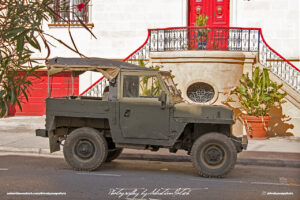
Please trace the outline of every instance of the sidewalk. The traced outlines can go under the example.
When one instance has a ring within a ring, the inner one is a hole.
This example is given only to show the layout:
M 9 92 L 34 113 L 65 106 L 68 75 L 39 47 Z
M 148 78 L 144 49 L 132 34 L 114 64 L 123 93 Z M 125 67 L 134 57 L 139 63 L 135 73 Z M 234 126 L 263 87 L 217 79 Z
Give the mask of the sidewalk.
M 9 118 L 0 119 L 0 153 L 19 154 L 25 154 L 43 156 L 63 156 L 62 151 L 50 154 L 49 149 L 48 138 L 44 138 L 35 136 L 35 129 L 44 128 L 45 121 L 45 117 L 11 117 Z M 300 167 L 300 137 L 275 137 L 267 140 L 249 140 L 248 149 L 239 154 L 238 154 L 237 164 L 254 165 L 262 165 L 284 167 Z M 150 160 L 173 161 L 181 162 L 190 161 L 190 158 L 185 151 L 179 151 L 175 154 L 173 153 L 169 153 L 167 149 L 162 149 L 157 152 L 153 152 L 146 150 L 140 150 L 124 149 L 123 153 L 121 154 L 120 159 L 143 159 Z

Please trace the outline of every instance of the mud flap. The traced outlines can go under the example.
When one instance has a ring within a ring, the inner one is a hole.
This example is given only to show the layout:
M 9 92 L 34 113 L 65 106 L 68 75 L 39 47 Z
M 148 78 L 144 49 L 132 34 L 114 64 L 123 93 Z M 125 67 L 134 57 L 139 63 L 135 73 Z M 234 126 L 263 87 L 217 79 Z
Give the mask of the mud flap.
M 58 137 L 54 135 L 54 131 L 52 130 L 48 132 L 49 139 L 50 153 L 52 153 L 56 151 L 59 151 L 60 150 L 60 146 L 58 141 Z
M 55 134 L 54 136 L 54 131 L 56 128 L 55 117 L 49 117 L 50 120 L 46 122 L 49 123 L 48 132 L 49 141 L 50 153 L 52 153 L 56 151 L 59 151 L 60 149 L 60 145 L 58 141 L 58 138 Z

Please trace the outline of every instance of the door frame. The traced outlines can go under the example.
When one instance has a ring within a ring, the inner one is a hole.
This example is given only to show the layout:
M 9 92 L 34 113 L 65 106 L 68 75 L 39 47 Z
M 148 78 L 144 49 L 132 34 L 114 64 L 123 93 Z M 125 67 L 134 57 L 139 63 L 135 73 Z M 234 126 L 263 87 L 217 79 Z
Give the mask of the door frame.
M 139 141 L 141 141 L 137 143 L 145 144 L 150 144 L 157 145 L 162 141 L 167 141 L 169 140 L 170 130 L 170 94 L 166 87 L 161 75 L 158 71 L 129 71 L 123 72 L 121 71 L 119 75 L 120 76 L 119 81 L 120 79 L 119 90 L 119 111 L 118 115 L 119 121 L 119 128 L 121 132 L 121 134 L 124 140 L 128 141 L 128 143 L 136 143 Z M 164 108 L 165 112 L 168 112 L 168 119 L 165 119 L 168 121 L 166 137 L 165 139 L 161 138 L 160 139 L 146 138 L 134 138 L 126 137 L 123 133 L 121 125 L 121 120 L 122 122 L 121 115 L 122 115 L 121 110 L 121 104 L 124 103 L 135 103 L 135 102 L 139 104 L 147 103 L 151 104 L 158 104 L 158 106 L 160 106 L 160 102 L 158 97 L 145 97 L 141 98 L 137 97 L 123 97 L 123 92 L 124 76 L 127 76 L 125 75 L 136 76 L 157 76 L 160 85 L 162 90 L 166 92 L 167 96 L 166 108 Z
M 228 11 L 229 12 L 228 15 L 229 20 L 228 22 L 228 26 L 226 27 L 230 27 L 232 24 L 233 21 L 235 26 L 237 22 L 237 0 L 227 0 L 229 4 Z M 190 4 L 191 0 L 186 0 L 186 13 L 187 11 L 186 19 L 186 23 L 187 27 L 189 27 L 192 25 L 189 25 L 190 11 Z M 212 1 L 210 0 L 205 0 L 208 1 Z M 210 7 L 209 10 L 211 9 Z M 235 12 L 232 11 L 234 10 Z

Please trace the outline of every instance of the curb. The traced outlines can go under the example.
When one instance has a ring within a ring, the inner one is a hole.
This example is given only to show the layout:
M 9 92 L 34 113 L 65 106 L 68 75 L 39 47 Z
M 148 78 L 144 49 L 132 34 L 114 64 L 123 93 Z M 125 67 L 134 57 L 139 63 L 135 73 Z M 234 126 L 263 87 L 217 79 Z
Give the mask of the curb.
M 24 155 L 24 154 L 28 155 L 32 155 L 39 156 L 37 155 L 44 156 L 63 156 L 63 155 L 62 151 L 55 152 L 51 154 L 49 149 L 35 148 L 24 148 L 8 147 L 0 146 L 0 153 L 11 153 L 15 155 Z
M 273 167 L 287 167 L 296 168 L 300 168 L 300 161 L 288 160 L 271 160 L 265 159 L 267 160 L 261 159 L 252 159 L 240 158 L 237 160 L 237 164 L 246 165 L 266 166 Z
M 159 155 L 139 154 L 128 154 L 124 153 L 123 155 L 122 153 L 118 159 L 127 160 L 144 160 L 155 161 L 174 162 L 191 162 L 190 156 L 172 155 Z M 274 160 L 266 159 L 238 158 L 236 164 L 245 165 L 270 166 L 268 167 L 283 167 L 300 168 L 300 161 L 290 160 Z
M 122 153 L 118 159 L 125 160 L 145 160 L 152 161 L 175 162 L 191 162 L 190 156 L 180 155 L 164 155 L 144 154 L 126 153 Z M 300 160 L 284 160 L 272 159 L 252 158 L 238 158 L 236 164 L 245 165 L 249 165 L 279 167 L 283 167 L 300 168 Z M 63 152 L 61 151 L 50 153 L 49 149 L 35 148 L 24 148 L 6 147 L 0 146 L 0 153 L 12 155 L 25 155 L 29 156 L 31 155 L 35 156 L 58 157 L 63 157 Z
M 0 152 L 8 152 L 23 153 L 27 153 L 40 154 L 41 150 L 41 148 L 22 148 L 10 147 L 0 146 Z

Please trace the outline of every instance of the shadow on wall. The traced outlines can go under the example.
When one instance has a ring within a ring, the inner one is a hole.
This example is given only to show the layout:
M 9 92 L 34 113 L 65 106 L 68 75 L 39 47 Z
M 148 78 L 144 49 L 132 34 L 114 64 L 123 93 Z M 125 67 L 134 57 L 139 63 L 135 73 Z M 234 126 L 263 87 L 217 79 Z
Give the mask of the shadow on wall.
M 282 112 L 282 108 L 281 106 L 278 108 L 275 107 L 271 109 L 269 114 L 273 117 L 269 123 L 269 126 L 267 134 L 267 136 L 271 137 L 278 136 L 293 136 L 295 135 L 287 130 L 295 128 L 294 127 L 294 125 L 290 123 L 288 123 L 291 119 L 290 117 L 283 114 Z

